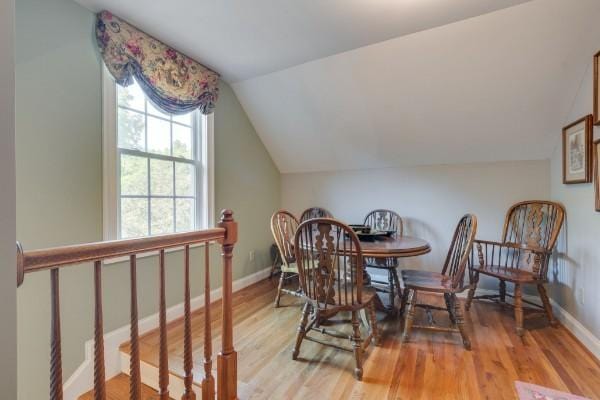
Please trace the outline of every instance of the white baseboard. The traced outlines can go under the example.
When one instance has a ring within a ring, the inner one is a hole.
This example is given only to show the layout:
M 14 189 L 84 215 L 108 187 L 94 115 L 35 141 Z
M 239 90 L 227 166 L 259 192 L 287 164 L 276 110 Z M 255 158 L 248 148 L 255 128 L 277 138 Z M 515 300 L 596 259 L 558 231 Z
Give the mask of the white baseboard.
M 550 298 L 554 313 L 558 320 L 600 361 L 600 339 L 597 337 L 582 324 L 573 316 L 565 310 L 557 303 L 552 299 Z
M 554 299 L 550 298 L 550 299 L 555 317 L 560 321 L 562 325 L 572 333 L 599 361 L 600 359 L 600 339 L 597 337 L 572 315 L 560 306 Z M 497 290 L 483 289 L 477 289 L 477 294 L 498 294 Z M 524 299 L 539 303 L 539 299 L 537 296 L 529 295 L 524 295 Z M 462 297 L 466 297 L 466 291 L 459 296 Z
M 94 342 L 91 338 L 85 344 L 85 356 L 84 361 L 66 381 L 63 386 L 65 400 L 76 400 L 82 394 L 93 388 L 93 348 Z M 119 348 L 122 343 L 129 341 L 130 333 L 130 324 L 104 334 L 105 366 L 106 379 L 110 379 L 121 372 L 121 356 Z M 270 266 L 255 273 L 239 279 L 233 282 L 233 292 L 237 291 L 268 277 L 271 270 Z M 159 317 L 158 312 L 143 319 L 138 322 L 138 330 L 140 335 L 157 328 L 159 324 Z M 184 304 L 180 303 L 167 309 L 167 322 L 183 316 Z M 204 294 L 191 299 L 191 307 L 193 311 L 202 308 L 204 303 Z M 211 291 L 211 301 L 216 301 L 222 297 L 222 288 L 220 287 Z

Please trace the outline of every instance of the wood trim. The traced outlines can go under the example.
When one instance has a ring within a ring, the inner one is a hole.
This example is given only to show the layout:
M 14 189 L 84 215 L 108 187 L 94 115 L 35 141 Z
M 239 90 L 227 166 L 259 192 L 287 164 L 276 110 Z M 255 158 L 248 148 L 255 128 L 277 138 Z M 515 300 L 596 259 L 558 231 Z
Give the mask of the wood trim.
M 593 115 L 587 115 L 564 127 L 562 133 L 562 158 L 563 180 L 563 184 L 567 184 L 590 183 L 592 175 L 591 171 L 592 167 L 592 142 L 593 138 L 592 134 L 593 126 Z M 585 177 L 582 179 L 567 181 L 566 176 L 566 168 L 567 130 L 585 121 L 585 138 L 587 150 L 587 163 L 585 167 Z
M 204 265 L 205 272 L 204 281 L 204 311 L 205 315 L 204 320 L 204 343 L 203 347 L 204 351 L 204 358 L 203 362 L 204 370 L 204 376 L 202 380 L 202 400 L 215 400 L 215 381 L 212 372 L 212 345 L 211 316 L 210 303 L 211 305 L 210 276 L 210 252 L 207 246 L 204 251 L 205 260 Z
M 62 362 L 61 339 L 60 304 L 59 273 L 59 269 L 55 268 L 51 270 L 51 316 L 50 353 L 50 400 L 63 400 L 62 373 Z
M 594 65 L 593 72 L 593 79 L 594 83 L 593 92 L 593 125 L 600 125 L 600 78 L 600 51 L 595 54 L 593 61 Z
M 131 255 L 130 259 L 130 341 L 131 345 L 129 370 L 130 382 L 130 391 L 129 389 L 130 400 L 141 400 L 141 391 L 142 389 L 140 367 L 139 342 L 138 316 L 137 293 L 137 264 L 136 255 Z
M 102 266 L 101 261 L 94 261 L 94 280 L 95 312 L 94 335 L 94 400 L 106 400 L 106 389 L 104 349 L 103 323 L 102 290 Z
M 237 354 L 234 348 L 233 339 L 233 317 L 232 286 L 232 259 L 234 246 L 237 241 L 237 222 L 234 222 L 232 210 L 223 210 L 222 217 L 219 226 L 226 230 L 226 236 L 222 241 L 222 257 L 223 261 L 222 280 L 223 293 L 222 296 L 222 336 L 221 351 L 218 356 L 217 361 L 217 398 L 224 400 L 234 400 L 238 398 L 237 393 Z
M 185 390 L 182 400 L 196 400 L 195 394 L 192 389 L 193 379 L 193 368 L 192 339 L 190 293 L 190 249 L 189 245 L 186 245 L 184 255 L 184 336 L 184 364 L 185 376 L 184 380 Z
M 168 355 L 167 320 L 166 322 L 166 291 L 165 268 L 165 254 L 164 250 L 160 250 L 159 257 L 159 329 L 160 333 L 159 340 L 159 389 L 158 393 L 160 400 L 169 400 L 169 378 Z
M 221 242 L 226 236 L 226 230 L 221 227 L 203 230 L 141 238 L 100 242 L 59 247 L 55 248 L 30 251 L 24 252 L 19 244 L 17 248 L 17 264 L 18 271 L 22 271 L 21 275 L 37 271 L 85 262 L 125 256 L 176 247 L 217 240 Z

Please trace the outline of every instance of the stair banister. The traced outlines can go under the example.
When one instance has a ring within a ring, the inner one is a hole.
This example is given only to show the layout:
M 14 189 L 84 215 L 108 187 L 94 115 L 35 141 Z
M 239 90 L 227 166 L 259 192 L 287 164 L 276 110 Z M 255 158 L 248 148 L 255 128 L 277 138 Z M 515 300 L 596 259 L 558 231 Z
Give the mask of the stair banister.
M 196 400 L 196 395 L 192 389 L 193 377 L 193 365 L 190 299 L 190 245 L 204 244 L 205 259 L 204 314 L 204 376 L 202 380 L 202 400 L 213 400 L 215 396 L 219 400 L 237 400 L 237 354 L 233 345 L 232 282 L 232 257 L 234 245 L 237 241 L 237 225 L 231 210 L 224 210 L 217 228 L 134 239 L 127 239 L 66 246 L 40 250 L 24 251 L 22 245 L 17 242 L 17 287 L 22 284 L 27 274 L 45 270 L 51 270 L 50 391 L 49 399 L 54 400 L 63 400 L 60 306 L 60 289 L 59 271 L 64 267 L 93 262 L 94 273 L 94 400 L 106 400 L 105 368 L 103 334 L 102 277 L 103 260 L 128 256 L 130 265 L 130 293 L 131 297 L 130 312 L 130 384 L 129 399 L 141 400 L 141 383 L 138 323 L 137 288 L 137 269 L 136 256 L 142 253 L 159 251 L 159 325 L 160 339 L 159 384 L 158 392 L 161 399 L 169 399 L 169 390 L 166 315 L 165 278 L 167 267 L 165 263 L 165 249 L 183 248 L 185 261 L 184 304 L 184 349 L 185 391 L 181 400 Z M 209 245 L 215 241 L 221 244 L 223 264 L 222 325 L 222 347 L 217 357 L 217 378 L 212 377 L 212 338 L 211 334 Z

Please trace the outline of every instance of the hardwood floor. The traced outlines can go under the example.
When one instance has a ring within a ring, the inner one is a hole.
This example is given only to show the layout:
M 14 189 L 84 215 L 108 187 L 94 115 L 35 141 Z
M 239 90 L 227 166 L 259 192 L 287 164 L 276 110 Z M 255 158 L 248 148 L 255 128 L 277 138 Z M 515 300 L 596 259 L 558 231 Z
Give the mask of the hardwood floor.
M 551 328 L 542 320 L 528 320 L 526 335 L 521 339 L 515 334 L 512 313 L 492 304 L 476 302 L 466 315 L 473 351 L 464 351 L 459 335 L 415 330 L 409 343 L 401 343 L 402 320 L 379 314 L 379 324 L 383 332 L 381 348 L 370 347 L 365 359 L 363 382 L 356 381 L 353 376 L 353 354 L 307 341 L 303 342 L 298 362 L 291 359 L 291 352 L 300 316 L 301 299 L 284 295 L 279 309 L 273 308 L 277 279 L 260 282 L 234 294 L 234 336 L 238 359 L 239 396 L 243 399 L 412 399 L 515 399 L 514 380 L 520 380 L 600 400 L 600 363 L 563 327 Z M 169 363 L 172 373 L 183 375 L 183 337 L 182 320 L 169 323 Z M 202 374 L 202 310 L 194 312 L 192 324 L 194 339 L 195 382 L 200 382 Z M 158 361 L 158 331 L 143 335 L 140 342 L 142 360 L 155 366 Z M 213 304 L 214 367 L 220 343 L 220 301 Z M 448 317 L 442 313 L 433 316 L 441 323 Z M 424 315 L 417 311 L 417 320 Z M 121 350 L 128 351 L 128 346 L 124 345 Z M 442 303 L 442 298 L 432 300 Z M 310 334 L 318 337 L 317 331 Z

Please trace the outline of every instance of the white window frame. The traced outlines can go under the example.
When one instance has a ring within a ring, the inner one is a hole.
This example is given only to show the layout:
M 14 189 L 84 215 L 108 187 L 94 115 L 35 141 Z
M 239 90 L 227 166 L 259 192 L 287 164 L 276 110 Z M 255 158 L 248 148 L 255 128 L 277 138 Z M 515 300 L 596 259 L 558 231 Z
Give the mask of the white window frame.
M 107 70 L 103 68 L 102 76 L 103 86 L 103 151 L 102 155 L 103 161 L 103 240 L 114 240 L 119 239 L 119 188 L 118 181 L 119 177 L 117 127 L 117 84 Z M 199 169 L 196 184 L 199 189 L 196 202 L 196 229 L 206 229 L 214 226 L 214 113 L 206 116 L 202 116 L 195 123 L 202 124 L 200 141 L 194 140 L 196 147 L 193 151 L 198 155 Z

